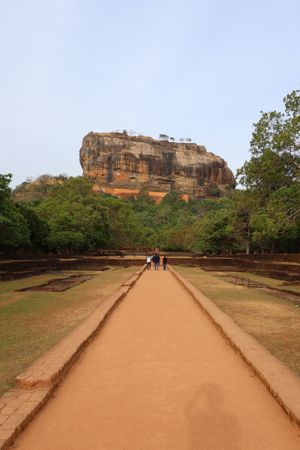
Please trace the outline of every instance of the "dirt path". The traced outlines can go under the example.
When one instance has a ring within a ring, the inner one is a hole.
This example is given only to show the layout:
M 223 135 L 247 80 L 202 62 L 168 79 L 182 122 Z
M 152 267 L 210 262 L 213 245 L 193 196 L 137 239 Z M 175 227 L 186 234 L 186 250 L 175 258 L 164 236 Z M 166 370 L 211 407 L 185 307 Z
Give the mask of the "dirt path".
M 46 407 L 18 440 L 15 445 L 18 450 L 204 450 L 295 450 L 300 448 L 300 431 L 288 419 L 261 383 L 249 370 L 219 334 L 197 305 L 170 273 L 149 271 L 145 273 L 114 312 L 99 335 L 78 361 Z

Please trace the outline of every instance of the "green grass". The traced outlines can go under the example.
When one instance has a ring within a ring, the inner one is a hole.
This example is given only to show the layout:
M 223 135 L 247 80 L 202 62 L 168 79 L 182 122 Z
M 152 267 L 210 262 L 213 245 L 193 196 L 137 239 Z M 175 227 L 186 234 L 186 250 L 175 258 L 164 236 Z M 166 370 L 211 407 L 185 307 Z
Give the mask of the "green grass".
M 176 270 L 180 273 L 194 285 L 204 294 L 217 304 L 221 309 L 236 321 L 239 325 L 260 342 L 272 353 L 297 373 L 300 375 L 300 308 L 288 300 L 279 298 L 255 288 L 249 288 L 241 286 L 237 286 L 224 279 L 219 278 L 219 272 L 205 272 L 198 268 L 192 268 L 176 266 Z M 244 274 L 249 278 L 248 274 Z
M 13 385 L 15 377 L 36 359 L 56 343 L 96 309 L 98 305 L 138 268 L 136 266 L 109 271 L 101 272 L 88 272 L 96 274 L 94 278 L 63 292 L 31 291 L 16 293 L 15 289 L 36 285 L 61 276 L 55 274 L 42 275 L 20 280 L 0 282 L 0 395 Z M 70 275 L 65 271 L 64 276 Z

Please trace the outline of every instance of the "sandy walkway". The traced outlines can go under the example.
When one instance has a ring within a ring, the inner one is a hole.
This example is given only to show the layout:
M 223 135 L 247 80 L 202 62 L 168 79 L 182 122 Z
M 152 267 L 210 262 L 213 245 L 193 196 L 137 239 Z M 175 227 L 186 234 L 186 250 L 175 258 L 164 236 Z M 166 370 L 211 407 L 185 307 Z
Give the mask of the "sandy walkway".
M 52 399 L 15 444 L 18 450 L 209 450 L 284 450 L 300 450 L 300 431 L 292 425 L 262 384 L 253 375 L 220 335 L 192 299 L 170 273 L 150 271 L 145 273 L 114 312 L 100 334 L 85 352 L 73 368 Z

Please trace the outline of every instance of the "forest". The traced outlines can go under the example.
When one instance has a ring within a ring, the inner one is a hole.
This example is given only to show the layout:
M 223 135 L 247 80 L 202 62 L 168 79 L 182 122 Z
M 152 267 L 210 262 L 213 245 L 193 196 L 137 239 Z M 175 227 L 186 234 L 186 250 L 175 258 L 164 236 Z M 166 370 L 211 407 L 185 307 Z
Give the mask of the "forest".
M 179 193 L 169 192 L 160 204 L 155 204 L 145 191 L 136 197 L 125 200 L 92 191 L 92 183 L 83 177 L 69 177 L 61 175 L 53 178 L 57 181 L 49 183 L 49 177 L 41 176 L 34 195 L 22 199 L 22 195 L 30 183 L 24 182 L 13 191 L 10 187 L 12 174 L 0 174 L 0 250 L 2 254 L 50 253 L 67 254 L 87 252 L 98 252 L 103 250 L 128 249 L 132 251 L 159 246 L 162 250 L 177 251 L 188 251 L 204 254 L 231 253 L 300 252 L 300 91 L 293 91 L 284 98 L 284 112 L 273 111 L 261 114 L 259 121 L 255 124 L 250 145 L 250 159 L 237 171 L 238 188 L 222 198 L 216 195 L 206 199 L 193 199 L 188 202 L 181 200 Z

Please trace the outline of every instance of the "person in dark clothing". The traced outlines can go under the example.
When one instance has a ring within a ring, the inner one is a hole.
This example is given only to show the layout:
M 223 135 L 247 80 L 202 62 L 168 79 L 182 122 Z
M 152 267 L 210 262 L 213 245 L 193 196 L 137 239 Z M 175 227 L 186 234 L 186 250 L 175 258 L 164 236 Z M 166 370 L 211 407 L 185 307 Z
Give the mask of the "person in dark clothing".
M 154 268 L 155 270 L 159 270 L 160 261 L 160 257 L 159 254 L 155 253 L 153 257 L 152 256 L 152 261 L 154 264 Z
M 162 261 L 163 263 L 163 270 L 167 270 L 167 258 L 165 254 Z

